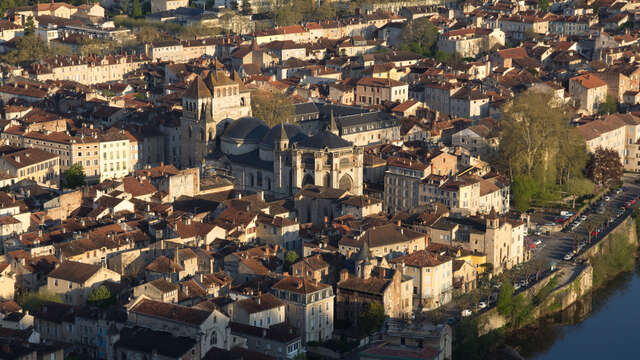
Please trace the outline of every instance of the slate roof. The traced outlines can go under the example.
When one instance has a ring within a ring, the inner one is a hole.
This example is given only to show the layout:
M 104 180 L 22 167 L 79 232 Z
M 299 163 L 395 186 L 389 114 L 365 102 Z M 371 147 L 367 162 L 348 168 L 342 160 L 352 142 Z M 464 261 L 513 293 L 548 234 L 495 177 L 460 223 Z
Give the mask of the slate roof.
M 262 120 L 254 117 L 243 117 L 231 123 L 223 133 L 223 137 L 234 139 L 240 139 L 246 141 L 260 142 L 269 130 L 269 129 Z
M 301 148 L 314 149 L 320 150 L 326 148 L 330 149 L 334 149 L 347 148 L 353 146 L 352 142 L 347 141 L 331 132 L 325 130 L 311 137 L 297 142 L 296 146 Z

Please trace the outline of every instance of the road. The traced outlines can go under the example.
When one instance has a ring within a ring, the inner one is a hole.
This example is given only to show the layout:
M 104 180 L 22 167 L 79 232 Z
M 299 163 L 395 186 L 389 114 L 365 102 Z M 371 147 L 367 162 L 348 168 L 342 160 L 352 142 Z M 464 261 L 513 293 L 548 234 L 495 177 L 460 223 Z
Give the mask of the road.
M 589 238 L 588 233 L 588 228 L 592 230 L 593 224 L 600 224 L 609 219 L 614 219 L 613 223 L 601 231 L 597 238 L 591 237 L 591 242 L 594 242 L 615 226 L 622 220 L 638 205 L 637 203 L 623 215 L 617 218 L 616 212 L 624 205 L 626 201 L 632 198 L 637 198 L 640 194 L 640 186 L 634 182 L 638 177 L 634 175 L 625 174 L 623 177 L 623 191 L 619 194 L 610 194 L 611 201 L 604 201 L 605 206 L 605 210 L 604 214 L 598 214 L 595 207 L 585 212 L 587 219 L 574 231 L 558 232 L 554 232 L 549 235 L 537 236 L 544 240 L 544 246 L 538 249 L 534 249 L 534 258 L 542 258 L 544 262 L 548 264 L 554 262 L 561 264 L 564 262 L 563 257 L 577 247 L 580 242 L 587 242 Z

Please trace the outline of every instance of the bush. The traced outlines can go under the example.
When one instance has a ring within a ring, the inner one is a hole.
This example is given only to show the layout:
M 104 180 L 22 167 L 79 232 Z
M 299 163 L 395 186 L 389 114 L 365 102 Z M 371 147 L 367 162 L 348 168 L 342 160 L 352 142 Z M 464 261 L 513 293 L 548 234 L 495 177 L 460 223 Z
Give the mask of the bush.
M 49 302 L 62 303 L 62 298 L 58 295 L 52 292 L 46 290 L 42 290 L 38 292 L 28 292 L 19 297 L 18 302 L 23 309 L 28 311 L 33 312 L 39 311 L 41 307 L 45 302 Z
M 92 290 L 89 294 L 87 300 L 87 304 L 95 306 L 104 307 L 109 305 L 113 303 L 113 299 L 112 295 L 106 286 L 100 285 Z

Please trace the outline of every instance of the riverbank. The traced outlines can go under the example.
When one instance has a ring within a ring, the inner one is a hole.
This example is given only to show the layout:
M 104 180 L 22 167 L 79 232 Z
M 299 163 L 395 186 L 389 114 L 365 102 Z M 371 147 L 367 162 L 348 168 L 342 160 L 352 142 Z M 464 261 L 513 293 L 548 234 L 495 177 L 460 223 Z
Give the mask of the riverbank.
M 463 321 L 457 328 L 455 359 L 483 359 L 489 353 L 495 351 L 505 344 L 507 338 L 517 338 L 519 334 L 539 330 L 540 321 L 572 308 L 581 316 L 590 313 L 591 298 L 594 291 L 604 286 L 621 274 L 633 270 L 636 259 L 640 226 L 640 217 L 637 210 L 608 234 L 582 254 L 576 258 L 581 264 L 573 276 L 563 284 L 556 286 L 557 279 L 564 274 L 554 273 L 533 286 L 528 292 L 519 294 L 503 304 L 473 318 Z

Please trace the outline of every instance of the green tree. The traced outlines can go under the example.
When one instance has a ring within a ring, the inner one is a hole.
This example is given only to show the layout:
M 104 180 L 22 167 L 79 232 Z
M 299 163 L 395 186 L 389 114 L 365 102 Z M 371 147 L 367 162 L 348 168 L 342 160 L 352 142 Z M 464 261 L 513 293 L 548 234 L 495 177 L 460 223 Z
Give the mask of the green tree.
M 299 258 L 299 256 L 296 251 L 290 250 L 285 253 L 285 266 L 288 270 Z
M 142 8 L 140 2 L 140 0 L 133 0 L 132 11 L 132 16 L 135 18 L 141 18 L 143 15 Z
M 586 159 L 586 150 L 584 144 L 584 140 L 580 141 L 580 136 L 574 128 L 570 126 L 570 109 L 549 95 L 533 91 L 529 91 L 520 95 L 503 107 L 500 138 L 500 144 L 496 160 L 497 166 L 513 180 L 521 176 L 532 178 L 537 186 L 536 193 L 545 193 L 549 187 L 567 183 L 570 179 L 583 176 L 577 168 L 583 167 L 582 160 Z
M 383 306 L 378 302 L 370 302 L 365 304 L 359 316 L 359 326 L 365 333 L 369 334 L 380 329 L 384 322 L 385 315 Z
M 25 22 L 24 31 L 24 36 L 29 36 L 35 34 L 35 27 L 34 20 L 32 16 L 28 16 Z
M 120 0 L 120 7 L 123 14 L 128 14 L 130 9 L 129 8 L 129 0 Z
M 544 11 L 548 11 L 550 7 L 549 0 L 538 0 L 538 7 L 539 9 Z
M 620 182 L 624 171 L 620 158 L 620 156 L 616 150 L 606 148 L 598 147 L 590 156 L 587 166 L 587 176 L 595 183 L 599 185 L 606 185 Z
M 434 52 L 434 48 L 437 40 L 438 30 L 436 26 L 431 23 L 427 17 L 423 17 L 409 22 L 404 27 L 400 36 L 400 48 L 404 50 L 409 50 L 425 56 L 431 56 Z
M 63 186 L 67 188 L 74 189 L 78 187 L 84 186 L 85 182 L 85 176 L 83 168 L 81 164 L 78 163 L 74 164 L 67 170 L 63 174 Z
M 31 312 L 38 311 L 45 302 L 49 302 L 62 303 L 62 298 L 58 295 L 52 292 L 45 290 L 41 290 L 38 292 L 28 292 L 19 297 L 18 302 L 23 309 Z
M 26 36 L 14 38 L 16 49 L 1 56 L 0 59 L 14 65 L 27 66 L 36 61 L 54 55 L 53 51 L 39 38 L 34 34 Z
M 599 107 L 599 113 L 602 114 L 609 114 L 616 113 L 618 110 L 618 105 L 615 99 L 611 95 L 607 95 L 606 98 L 605 102 L 601 103 Z
M 103 285 L 101 285 L 93 289 L 92 289 L 87 298 L 87 304 L 102 307 L 110 304 L 114 301 L 111 293 L 107 287 Z
M 336 12 L 335 7 L 333 7 L 329 1 L 325 1 L 313 11 L 312 20 L 319 21 L 327 20 L 332 19 L 336 17 Z
M 499 295 L 498 294 L 497 309 L 498 313 L 504 316 L 510 316 L 513 312 L 515 307 L 513 298 L 514 288 L 510 278 L 506 278 L 502 283 Z
M 277 92 L 272 93 L 260 90 L 252 94 L 251 104 L 253 116 L 254 116 L 264 121 L 270 127 L 274 126 L 282 122 L 289 123 L 294 120 L 295 115 L 293 103 L 289 97 L 284 94 Z

